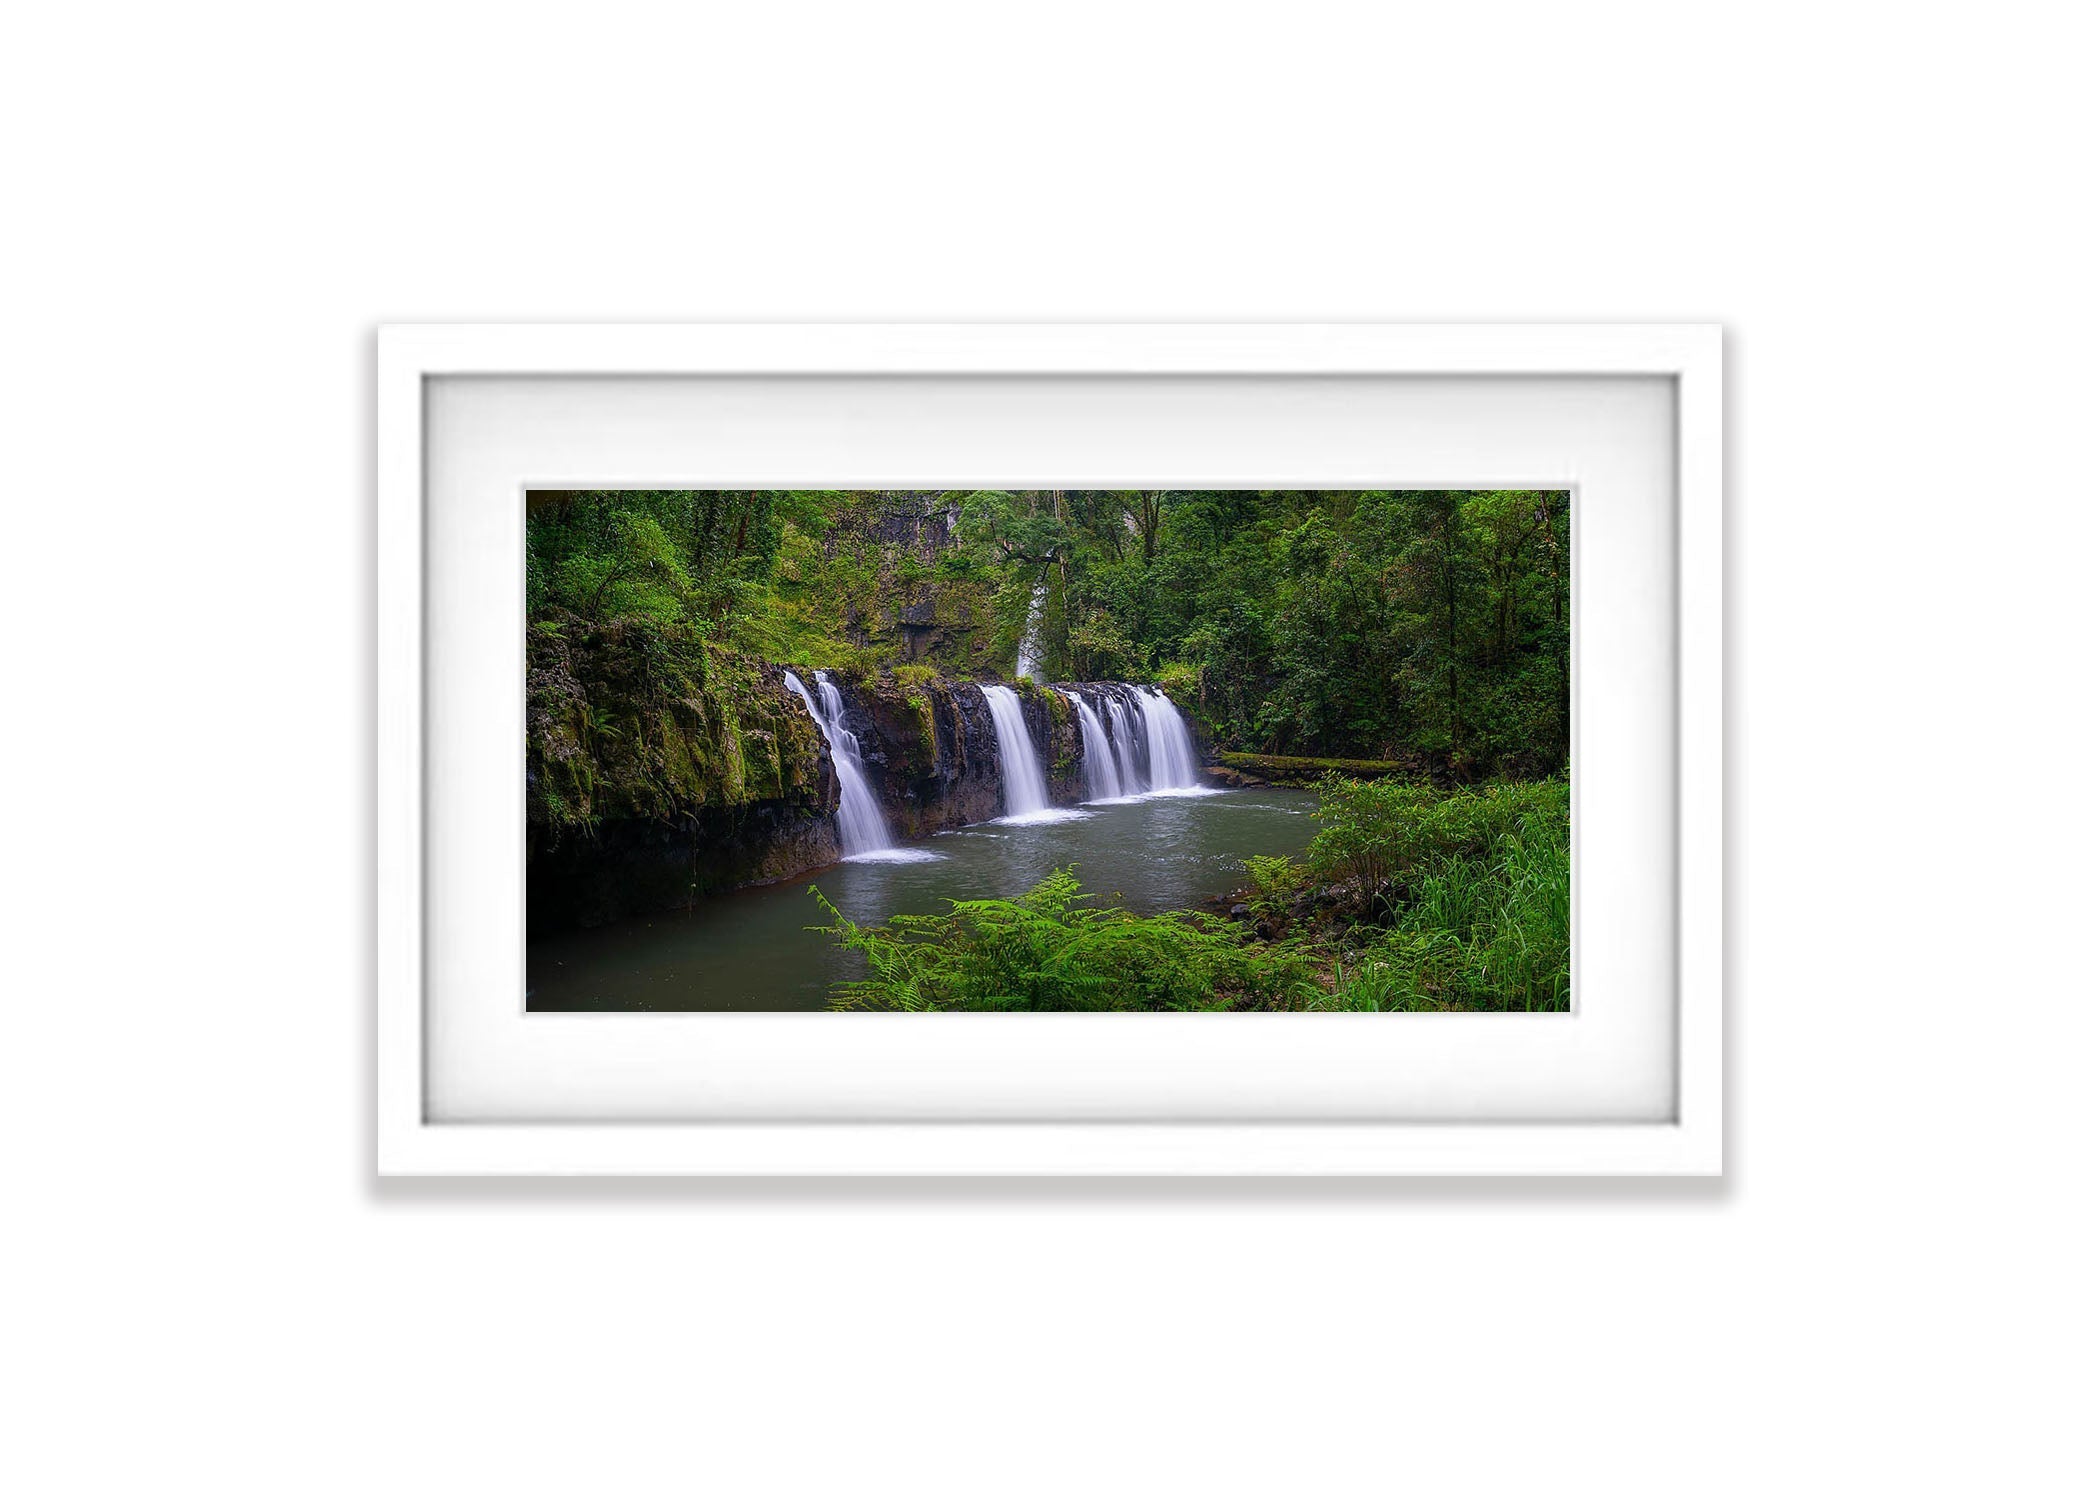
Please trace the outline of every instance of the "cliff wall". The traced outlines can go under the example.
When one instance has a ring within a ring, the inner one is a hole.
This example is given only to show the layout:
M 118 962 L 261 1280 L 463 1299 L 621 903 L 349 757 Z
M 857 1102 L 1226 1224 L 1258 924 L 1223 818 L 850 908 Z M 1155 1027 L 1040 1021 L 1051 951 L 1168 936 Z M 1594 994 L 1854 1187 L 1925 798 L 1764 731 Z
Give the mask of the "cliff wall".
M 536 933 L 682 907 L 715 892 L 803 875 L 836 862 L 838 788 L 829 746 L 801 700 L 783 685 L 787 668 L 632 621 L 599 628 L 571 619 L 536 624 L 528 639 L 527 796 L 529 927 Z M 856 681 L 838 676 L 846 726 L 859 738 L 864 769 L 895 839 L 908 840 L 1002 815 L 1004 796 L 996 731 L 981 687 L 909 667 Z M 1022 709 L 1054 803 L 1074 803 L 1084 796 L 1077 717 L 1060 694 L 1039 688 L 1021 690 Z

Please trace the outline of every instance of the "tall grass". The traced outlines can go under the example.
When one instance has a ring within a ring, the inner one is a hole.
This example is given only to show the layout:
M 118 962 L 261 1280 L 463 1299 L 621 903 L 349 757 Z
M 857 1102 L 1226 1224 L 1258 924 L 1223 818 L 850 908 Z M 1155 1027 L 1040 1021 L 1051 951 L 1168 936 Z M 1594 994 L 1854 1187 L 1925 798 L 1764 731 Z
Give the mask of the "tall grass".
M 1313 1000 L 1314 1009 L 1569 1010 L 1571 1003 L 1571 845 L 1567 783 L 1543 782 L 1463 791 L 1407 813 L 1407 826 L 1387 842 L 1385 888 L 1391 923 L 1362 950 L 1353 972 L 1338 971 L 1333 989 Z M 1361 841 L 1339 840 L 1328 851 L 1328 874 L 1354 870 L 1364 863 Z M 1344 817 L 1341 807 L 1361 809 L 1361 799 L 1352 797 L 1329 816 Z

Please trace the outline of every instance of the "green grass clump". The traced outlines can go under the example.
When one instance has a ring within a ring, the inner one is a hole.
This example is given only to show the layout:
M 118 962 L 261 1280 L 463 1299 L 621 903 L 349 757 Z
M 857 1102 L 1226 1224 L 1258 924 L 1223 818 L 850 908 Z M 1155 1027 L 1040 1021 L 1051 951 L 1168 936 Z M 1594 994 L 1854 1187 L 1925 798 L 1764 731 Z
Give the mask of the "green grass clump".
M 1058 869 L 1018 900 L 953 901 L 942 916 L 897 915 L 877 927 L 853 923 L 812 887 L 832 923 L 817 929 L 868 960 L 868 977 L 836 986 L 833 1008 L 911 1011 L 995 1010 L 1000 1011 L 1222 1010 L 1240 1008 L 1302 1008 L 1313 990 L 1308 963 L 1287 945 L 1264 947 L 1246 944 L 1234 924 L 1184 912 L 1144 918 L 1119 908 L 1090 905 L 1072 868 Z
M 1200 672 L 1194 665 L 1176 661 L 1168 661 L 1161 664 L 1154 676 L 1157 683 L 1168 696 L 1185 709 L 1198 702 L 1200 695 Z
M 1336 781 L 1322 786 L 1321 829 L 1308 853 L 1317 874 L 1355 880 L 1390 920 L 1361 954 L 1353 975 L 1336 969 L 1334 989 L 1314 1002 L 1321 1009 L 1569 1010 L 1571 1003 L 1571 833 L 1568 784 L 1557 781 L 1492 786 L 1440 796 L 1430 789 Z

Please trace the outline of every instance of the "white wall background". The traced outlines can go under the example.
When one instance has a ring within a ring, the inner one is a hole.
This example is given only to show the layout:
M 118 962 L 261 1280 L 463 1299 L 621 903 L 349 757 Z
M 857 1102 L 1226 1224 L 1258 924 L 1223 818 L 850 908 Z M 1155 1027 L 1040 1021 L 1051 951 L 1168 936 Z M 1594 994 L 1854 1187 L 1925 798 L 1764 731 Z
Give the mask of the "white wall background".
M 0 1489 L 25 1496 L 1257 1495 L 2091 1493 L 2094 983 L 2089 581 L 2095 556 L 2092 94 L 2073 8 L 1538 6 L 1346 12 L 1321 6 L 808 7 L 424 5 L 27 8 L 6 32 L 4 298 L 7 983 Z M 368 1176 L 371 328 L 376 321 L 591 318 L 1722 319 L 1730 328 L 1734 668 L 1734 1165 L 1722 1188 L 1556 1185 L 377 1188 Z

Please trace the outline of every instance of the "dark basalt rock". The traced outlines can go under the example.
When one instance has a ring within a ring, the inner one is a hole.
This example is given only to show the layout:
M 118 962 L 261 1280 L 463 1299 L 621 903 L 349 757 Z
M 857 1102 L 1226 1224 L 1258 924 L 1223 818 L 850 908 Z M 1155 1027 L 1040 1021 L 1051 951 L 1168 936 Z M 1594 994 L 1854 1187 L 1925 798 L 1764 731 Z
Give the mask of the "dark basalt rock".
M 939 679 L 907 686 L 885 677 L 858 685 L 840 684 L 846 723 L 860 741 L 864 767 L 895 838 L 910 839 L 1002 816 L 1006 807 L 996 730 L 981 686 Z M 1068 704 L 1047 689 L 1022 692 L 1022 710 L 1054 803 L 1073 804 L 1084 797 L 1078 729 Z
M 830 807 L 784 800 L 761 801 L 738 807 L 705 807 L 667 817 L 609 820 L 589 832 L 568 831 L 556 841 L 545 829 L 532 829 L 527 878 L 528 921 L 534 931 L 593 926 L 640 914 L 685 908 L 707 895 L 805 874 L 835 863 L 840 855 L 835 817 L 837 790 L 826 766 Z

